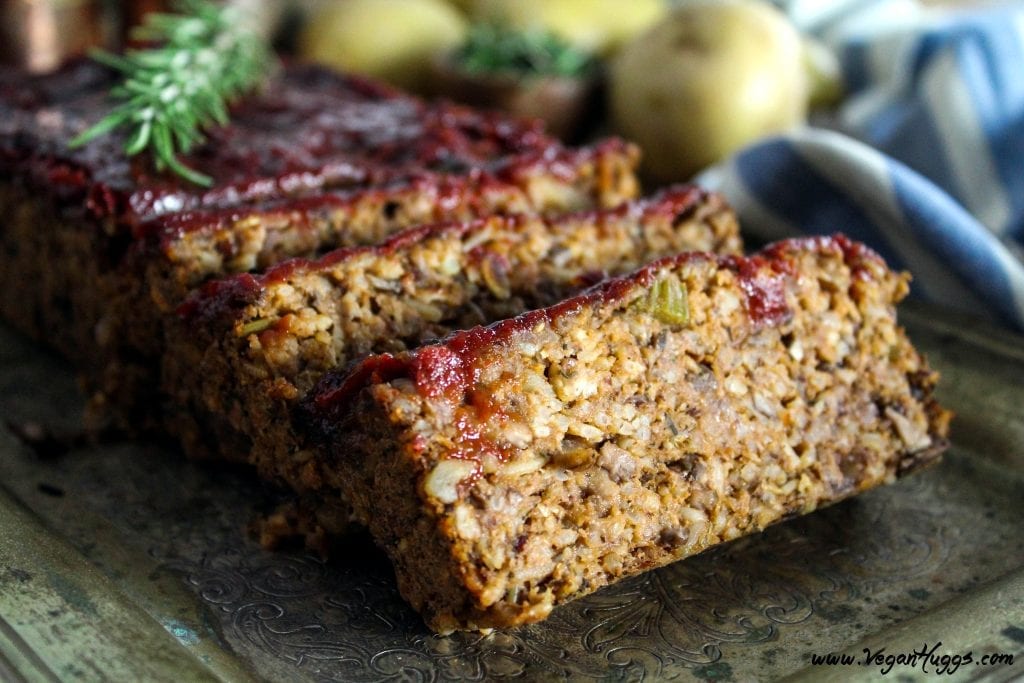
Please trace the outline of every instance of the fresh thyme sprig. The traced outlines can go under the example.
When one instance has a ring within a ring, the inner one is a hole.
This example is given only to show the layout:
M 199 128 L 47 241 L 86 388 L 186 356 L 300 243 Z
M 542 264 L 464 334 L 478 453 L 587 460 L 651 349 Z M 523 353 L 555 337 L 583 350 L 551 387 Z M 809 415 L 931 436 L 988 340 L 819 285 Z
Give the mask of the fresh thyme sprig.
M 224 125 L 228 122 L 227 103 L 257 85 L 264 76 L 272 59 L 265 42 L 247 26 L 235 8 L 229 5 L 221 6 L 207 0 L 178 0 L 179 14 L 151 14 L 132 36 L 157 45 L 150 49 L 129 50 L 122 56 L 100 51 L 93 54 L 93 58 L 124 74 L 124 82 L 111 89 L 111 96 L 119 102 L 109 114 L 73 140 L 71 146 L 80 146 L 115 129 L 125 127 L 131 130 L 125 146 L 127 155 L 135 155 L 148 148 L 152 150 L 157 171 L 170 170 L 198 185 L 210 186 L 213 179 L 182 163 L 176 155 L 188 152 L 204 139 L 201 130 L 213 124 Z

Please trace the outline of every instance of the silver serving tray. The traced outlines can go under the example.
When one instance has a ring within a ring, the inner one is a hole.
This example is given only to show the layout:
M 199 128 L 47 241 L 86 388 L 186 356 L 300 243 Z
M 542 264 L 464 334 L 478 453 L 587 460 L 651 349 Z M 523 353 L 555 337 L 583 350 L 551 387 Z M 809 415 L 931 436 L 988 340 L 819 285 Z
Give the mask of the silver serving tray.
M 937 646 L 934 657 L 972 654 L 972 661 L 942 679 L 1002 681 L 1024 676 L 1024 338 L 918 305 L 900 312 L 913 340 L 943 374 L 939 398 L 959 415 L 953 423 L 953 446 L 939 465 L 895 484 L 625 582 L 558 609 L 545 623 L 487 635 L 432 636 L 398 596 L 387 560 L 364 538 L 355 539 L 328 563 L 306 553 L 265 553 L 243 530 L 272 494 L 245 471 L 187 462 L 171 446 L 141 441 L 79 447 L 59 455 L 39 455 L 7 429 L 0 430 L 0 680 L 264 680 L 277 681 L 480 680 L 497 678 L 745 681 L 786 677 L 810 680 L 878 679 L 886 667 L 884 657 Z M 9 423 L 39 422 L 59 433 L 77 430 L 82 403 L 69 368 L 8 329 L 0 327 L 0 414 Z M 932 680 L 936 664 L 895 664 L 885 679 Z M 853 665 L 814 665 L 811 656 L 842 651 L 857 657 Z M 984 653 L 1013 654 L 1014 661 L 989 666 L 979 663 Z M 885 649 L 881 663 L 863 664 L 865 650 Z

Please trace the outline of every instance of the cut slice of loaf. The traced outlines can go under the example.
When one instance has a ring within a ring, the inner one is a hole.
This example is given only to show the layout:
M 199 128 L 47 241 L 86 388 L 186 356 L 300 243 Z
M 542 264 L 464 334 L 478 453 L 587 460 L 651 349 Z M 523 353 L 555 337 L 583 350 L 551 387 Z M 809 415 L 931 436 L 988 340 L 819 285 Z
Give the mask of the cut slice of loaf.
M 673 561 L 877 486 L 938 457 L 950 417 L 931 397 L 936 378 L 896 322 L 895 304 L 907 293 L 907 276 L 891 272 L 875 253 L 842 237 L 783 241 L 750 258 L 689 254 L 662 260 L 561 303 L 486 327 L 465 331 L 414 351 L 370 357 L 350 372 L 329 373 L 304 403 L 306 426 L 319 449 L 309 456 L 320 473 L 320 500 L 347 499 L 394 563 L 401 592 L 435 631 L 505 627 L 544 619 L 554 606 L 626 577 Z
M 164 363 L 164 389 L 172 399 L 168 430 L 179 436 L 191 455 L 211 454 L 253 463 L 264 477 L 282 480 L 298 492 L 319 489 L 322 476 L 291 422 L 293 406 L 324 372 L 374 353 L 401 350 L 466 327 L 503 318 L 558 301 L 608 272 L 626 272 L 658 257 L 693 248 L 738 254 L 741 245 L 734 216 L 718 196 L 683 186 L 614 209 L 545 217 L 535 215 L 495 216 L 471 222 L 426 226 L 402 233 L 379 246 L 341 250 L 315 260 L 292 260 L 257 276 L 248 274 L 211 283 L 189 298 L 168 330 Z

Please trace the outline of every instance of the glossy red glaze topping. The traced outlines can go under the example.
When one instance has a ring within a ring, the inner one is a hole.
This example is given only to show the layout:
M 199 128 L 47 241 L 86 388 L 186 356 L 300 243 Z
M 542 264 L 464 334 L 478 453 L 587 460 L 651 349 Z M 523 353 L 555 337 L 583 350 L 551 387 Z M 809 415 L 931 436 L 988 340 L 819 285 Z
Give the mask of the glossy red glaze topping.
M 347 209 L 362 202 L 383 201 L 406 194 L 433 196 L 434 214 L 439 220 L 463 207 L 471 208 L 475 214 L 484 214 L 482 198 L 491 192 L 518 191 L 517 179 L 535 173 L 550 174 L 555 167 L 575 169 L 604 155 L 624 153 L 627 145 L 619 139 L 609 139 L 585 148 L 558 148 L 555 154 L 520 154 L 494 161 L 490 168 L 474 167 L 461 174 L 409 169 L 369 187 L 341 188 L 299 197 L 269 199 L 249 205 L 224 209 L 194 209 L 152 218 L 133 226 L 134 237 L 144 239 L 149 246 L 160 249 L 192 232 L 212 232 L 229 227 L 232 223 L 249 216 L 287 216 L 291 224 L 301 227 L 309 215 Z
M 385 353 L 369 357 L 360 362 L 348 373 L 331 373 L 323 378 L 318 386 L 319 391 L 312 394 L 314 404 L 319 408 L 327 408 L 336 402 L 333 397 L 350 397 L 365 386 L 377 383 L 385 383 L 395 379 L 409 376 L 409 366 L 406 360 L 397 357 L 389 353 Z
M 259 275 L 242 274 L 209 282 L 194 293 L 179 307 L 178 312 L 182 318 L 203 323 L 219 319 L 233 319 L 244 306 L 256 300 L 266 287 L 289 280 L 298 274 L 328 270 L 344 260 L 356 258 L 369 254 L 386 255 L 433 237 L 448 234 L 461 236 L 485 228 L 490 221 L 501 220 L 507 229 L 520 229 L 526 219 L 522 216 L 510 215 L 478 219 L 462 222 L 450 222 L 419 226 L 397 233 L 379 245 L 343 248 L 332 251 L 316 259 L 294 258 L 271 267 Z M 694 186 L 680 186 L 668 189 L 651 198 L 624 203 L 612 209 L 584 211 L 562 215 L 549 220 L 553 223 L 571 224 L 578 223 L 599 223 L 634 216 L 637 222 L 646 221 L 646 217 L 683 215 L 702 200 L 706 193 Z
M 263 288 L 257 277 L 247 272 L 230 278 L 209 281 L 203 285 L 178 306 L 176 311 L 179 317 L 192 323 L 205 325 L 220 320 L 234 320 L 242 309 L 257 300 Z
M 837 233 L 832 235 L 812 236 L 782 240 L 766 246 L 758 253 L 764 257 L 792 269 L 791 263 L 787 258 L 787 254 L 797 251 L 821 251 L 838 250 L 843 254 L 844 261 L 852 270 L 861 270 L 869 263 L 885 266 L 885 261 L 880 255 L 864 243 L 852 240 L 842 233 Z
M 677 269 L 690 262 L 711 261 L 738 274 L 740 286 L 747 298 L 747 311 L 754 326 L 779 325 L 791 315 L 783 297 L 786 278 L 796 276 L 794 258 L 799 252 L 819 252 L 838 251 L 854 273 L 865 273 L 868 261 L 885 265 L 880 256 L 864 245 L 851 241 L 841 234 L 831 237 L 816 237 L 786 240 L 773 244 L 751 257 L 718 256 L 706 253 L 690 252 L 654 261 L 630 275 L 605 281 L 581 294 L 550 307 L 536 310 L 487 326 L 456 332 L 437 345 L 425 346 L 412 352 L 387 357 L 388 377 L 374 380 L 362 366 L 378 367 L 381 357 L 372 357 L 357 365 L 355 371 L 342 380 L 331 372 L 311 394 L 311 413 L 320 415 L 322 421 L 328 421 L 345 410 L 355 395 L 371 381 L 386 381 L 400 377 L 411 378 L 422 395 L 431 398 L 443 398 L 457 404 L 464 403 L 471 394 L 476 380 L 475 364 L 482 354 L 508 342 L 515 335 L 526 332 L 538 326 L 549 326 L 587 307 L 599 307 L 622 300 L 639 287 L 645 288 L 652 285 L 661 271 Z
M 303 195 L 329 188 L 361 186 L 424 173 L 464 174 L 477 167 L 499 175 L 521 172 L 519 164 L 508 164 L 509 155 L 519 156 L 522 164 L 545 162 L 553 173 L 571 173 L 572 166 L 558 142 L 542 133 L 539 124 L 443 103 L 427 103 L 372 82 L 311 66 L 288 66 L 259 94 L 245 98 L 232 108 L 230 126 L 208 130 L 206 142 L 181 160 L 214 178 L 213 188 L 196 187 L 171 174 L 156 174 L 146 154 L 128 159 L 123 153 L 124 136 L 117 133 L 100 137 L 80 149 L 70 150 L 67 142 L 101 118 L 111 107 L 106 95 L 112 83 L 111 72 L 91 62 L 78 61 L 51 75 L 33 78 L 11 71 L 0 72 L 0 173 L 20 176 L 70 203 L 85 202 L 94 216 L 114 216 L 127 222 L 188 210 L 234 206 L 275 197 Z
M 447 346 L 429 346 L 423 348 L 421 353 L 417 354 L 414 364 L 413 378 L 418 391 L 425 396 L 432 398 L 440 398 L 472 383 L 472 369 L 465 366 L 463 357 Z
M 775 325 L 784 322 L 791 314 L 785 298 L 785 279 L 790 270 L 786 268 L 788 261 L 770 260 L 760 256 L 736 259 L 734 267 L 737 273 L 740 286 L 746 296 L 748 313 L 752 323 L 756 326 Z

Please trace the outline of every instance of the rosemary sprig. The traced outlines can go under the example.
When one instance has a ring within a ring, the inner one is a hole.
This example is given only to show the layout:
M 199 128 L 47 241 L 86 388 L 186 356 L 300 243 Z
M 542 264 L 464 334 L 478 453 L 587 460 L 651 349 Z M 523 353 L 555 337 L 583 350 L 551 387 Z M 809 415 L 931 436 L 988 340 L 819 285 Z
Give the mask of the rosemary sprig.
M 455 56 L 463 68 L 472 73 L 509 72 L 524 75 L 549 75 L 571 77 L 580 76 L 593 67 L 593 59 L 555 34 L 540 30 L 519 30 L 497 25 L 481 24 L 471 27 L 467 40 Z
M 227 103 L 258 84 L 266 72 L 271 61 L 270 53 L 264 41 L 247 27 L 236 9 L 229 5 L 221 6 L 207 0 L 178 0 L 179 14 L 149 14 L 143 26 L 136 29 L 132 36 L 157 45 L 151 49 L 129 50 L 122 56 L 100 51 L 93 53 L 93 58 L 121 72 L 125 81 L 111 89 L 111 96 L 119 102 L 110 113 L 71 142 L 74 148 L 121 127 L 131 129 L 124 151 L 130 156 L 148 149 L 152 150 L 157 171 L 168 169 L 198 185 L 210 186 L 213 179 L 182 163 L 177 157 L 205 139 L 200 130 L 213 124 L 224 125 L 228 122 Z

